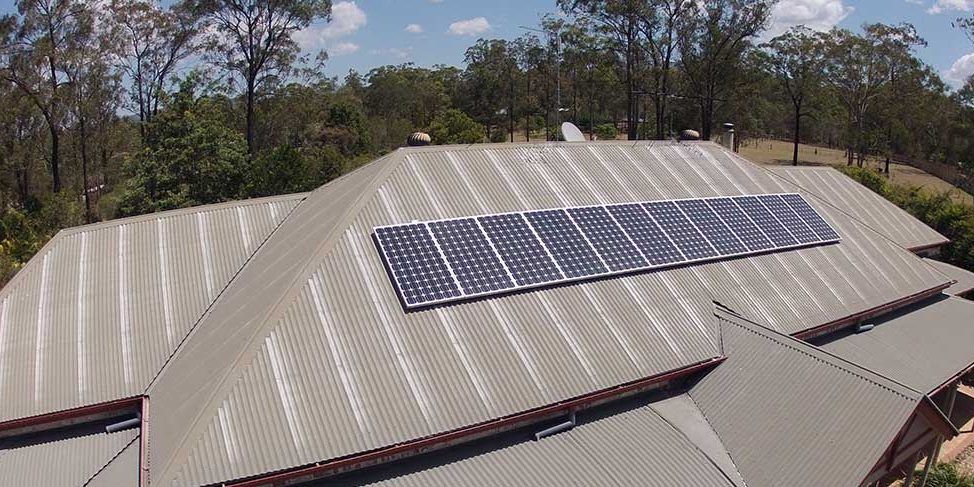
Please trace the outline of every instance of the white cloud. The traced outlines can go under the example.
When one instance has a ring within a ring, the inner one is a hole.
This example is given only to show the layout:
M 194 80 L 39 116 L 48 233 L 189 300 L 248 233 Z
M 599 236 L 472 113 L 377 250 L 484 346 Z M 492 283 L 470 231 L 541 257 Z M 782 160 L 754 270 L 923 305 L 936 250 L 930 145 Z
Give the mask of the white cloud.
M 449 33 L 455 35 L 463 35 L 472 36 L 484 33 L 490 29 L 491 27 L 486 18 L 482 17 L 477 17 L 470 19 L 462 20 L 451 23 L 448 30 Z
M 327 51 L 329 55 L 337 57 L 346 55 L 351 54 L 359 50 L 360 46 L 354 43 L 350 42 L 341 42 L 330 47 Z
M 413 48 L 412 46 L 408 46 L 403 48 L 395 48 L 379 49 L 371 50 L 372 54 L 379 55 L 389 55 L 398 60 L 404 61 L 412 58 Z
M 944 78 L 955 87 L 962 87 L 966 81 L 974 72 L 974 52 L 963 56 L 956 60 L 948 70 L 944 74 Z
M 332 16 L 330 22 L 314 24 L 296 33 L 294 39 L 302 49 L 310 51 L 321 49 L 332 44 L 333 40 L 353 34 L 367 24 L 367 17 L 364 11 L 353 1 L 341 1 L 334 4 L 332 8 Z M 334 52 L 336 45 L 330 47 L 329 51 Z
M 776 4 L 772 12 L 772 23 L 768 30 L 762 35 L 763 40 L 770 39 L 783 33 L 793 26 L 802 25 L 817 31 L 827 31 L 847 17 L 854 9 L 843 4 L 843 0 L 783 0 Z
M 966 12 L 974 10 L 974 0 L 937 0 L 927 12 L 930 14 L 938 14 L 947 11 L 961 11 Z
M 428 3 L 433 4 L 438 4 L 443 3 L 444 0 L 428 0 Z
M 411 23 L 406 26 L 404 30 L 407 32 L 415 34 L 423 33 L 424 31 L 423 27 L 419 24 Z

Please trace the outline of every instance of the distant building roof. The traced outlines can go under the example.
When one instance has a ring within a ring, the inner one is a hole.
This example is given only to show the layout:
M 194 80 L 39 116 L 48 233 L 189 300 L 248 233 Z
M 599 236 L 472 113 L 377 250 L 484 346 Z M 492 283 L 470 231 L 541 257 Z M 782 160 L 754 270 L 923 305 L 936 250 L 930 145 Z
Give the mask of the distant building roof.
M 852 329 L 819 344 L 824 349 L 834 354 L 899 382 L 921 393 L 932 393 L 940 386 L 957 377 L 960 372 L 969 370 L 974 363 L 971 346 L 974 341 L 974 302 L 960 298 L 944 296 L 931 302 L 926 302 L 903 309 L 874 323 L 876 328 L 858 333 Z
M 919 249 L 938 246 L 950 242 L 947 238 L 913 217 L 909 213 L 852 179 L 831 167 L 803 166 L 765 166 L 773 173 L 851 214 L 874 230 L 886 236 L 904 248 Z

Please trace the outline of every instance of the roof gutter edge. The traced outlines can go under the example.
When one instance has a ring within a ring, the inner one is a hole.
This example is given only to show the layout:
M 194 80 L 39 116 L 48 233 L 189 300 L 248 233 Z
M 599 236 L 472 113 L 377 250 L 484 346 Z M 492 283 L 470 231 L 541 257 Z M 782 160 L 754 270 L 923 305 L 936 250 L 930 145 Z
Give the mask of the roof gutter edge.
M 297 482 L 310 480 L 402 459 L 486 437 L 571 412 L 585 409 L 641 392 L 661 387 L 675 380 L 703 371 L 712 369 L 725 360 L 726 356 L 716 356 L 679 369 L 587 394 L 524 412 L 446 432 L 366 452 L 302 467 L 216 484 L 237 487 L 261 487 L 287 485 Z

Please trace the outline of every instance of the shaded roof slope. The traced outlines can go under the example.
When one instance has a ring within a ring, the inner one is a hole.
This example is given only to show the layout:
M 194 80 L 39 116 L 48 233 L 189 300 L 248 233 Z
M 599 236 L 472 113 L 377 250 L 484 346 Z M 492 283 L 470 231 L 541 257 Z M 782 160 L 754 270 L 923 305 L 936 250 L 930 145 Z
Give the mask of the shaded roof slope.
M 842 243 L 546 289 L 404 313 L 371 240 L 372 226 L 410 221 L 565 206 L 688 197 L 796 191 L 796 187 L 713 144 L 627 143 L 525 144 L 403 149 L 324 186 L 303 201 L 224 293 L 149 390 L 153 403 L 149 455 L 153 482 L 188 485 L 236 479 L 356 453 L 493 419 L 694 364 L 718 355 L 710 301 L 715 298 L 755 312 L 772 325 L 790 334 L 946 284 L 945 279 L 913 255 L 818 198 L 809 199 L 842 233 Z
M 111 434 L 100 433 L 60 440 L 7 450 L 0 450 L 0 485 L 12 486 L 81 487 L 94 477 L 128 446 L 134 444 L 134 450 L 138 452 L 139 429 L 134 429 Z
M 974 361 L 971 346 L 974 341 L 974 302 L 960 298 L 944 296 L 938 299 L 906 308 L 880 321 L 874 321 L 875 328 L 859 333 L 847 333 L 833 337 L 818 346 L 834 354 L 908 386 L 922 393 L 930 393 L 971 366 Z
M 140 456 L 140 445 L 138 441 L 132 441 L 114 458 L 87 483 L 84 487 L 112 487 L 135 486 L 139 484 Z
M 803 190 L 816 195 L 845 209 L 858 219 L 889 238 L 904 248 L 917 249 L 946 244 L 949 240 L 902 209 L 834 168 L 809 166 L 766 166 L 770 171 L 796 185 Z
M 57 234 L 6 287 L 0 290 L 0 421 L 47 413 L 141 394 L 192 326 L 252 254 L 304 195 L 292 195 L 176 210 L 67 229 Z
M 792 486 L 855 485 L 866 476 L 925 396 L 904 386 L 847 362 L 800 341 L 752 323 L 722 310 L 717 310 L 723 346 L 728 359 L 691 388 L 689 393 L 724 444 L 748 485 L 761 486 L 784 485 Z
M 579 424 L 572 430 L 535 441 L 524 431 L 405 461 L 397 465 L 385 466 L 363 474 L 353 474 L 349 477 L 323 480 L 320 485 L 334 487 L 369 485 L 388 487 L 529 485 L 538 487 L 575 485 L 624 486 L 642 485 L 735 487 L 735 485 L 720 468 L 681 431 L 668 422 L 641 398 L 641 407 L 620 411 L 618 406 L 609 406 L 615 410 L 605 416 L 588 419 L 584 414 L 579 414 Z M 710 429 L 699 415 L 700 427 Z

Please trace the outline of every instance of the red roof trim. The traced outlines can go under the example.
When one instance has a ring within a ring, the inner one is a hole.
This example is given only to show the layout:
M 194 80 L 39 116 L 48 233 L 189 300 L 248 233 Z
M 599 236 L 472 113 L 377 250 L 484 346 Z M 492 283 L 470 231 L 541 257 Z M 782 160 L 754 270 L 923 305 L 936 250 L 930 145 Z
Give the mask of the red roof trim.
M 629 395 L 662 386 L 671 381 L 714 367 L 724 361 L 726 357 L 715 357 L 687 367 L 581 396 L 569 400 L 486 422 L 375 450 L 312 465 L 223 484 L 236 487 L 281 486 L 405 458 L 476 439 L 537 422 L 548 418 L 587 408 Z
M 935 287 L 896 300 L 831 322 L 793 334 L 792 336 L 802 340 L 806 340 L 850 326 L 860 323 L 868 319 L 897 310 L 898 309 L 932 297 L 939 294 L 950 286 L 950 284 L 942 284 Z
M 951 243 L 950 239 L 943 241 L 935 243 L 921 245 L 907 248 L 910 251 L 914 253 L 918 253 L 923 251 L 941 247 Z
M 122 412 L 126 410 L 139 410 L 143 396 L 136 396 L 100 403 L 49 413 L 11 420 L 0 423 L 0 437 L 16 434 L 22 430 L 26 432 L 34 430 L 43 430 L 58 427 L 64 424 L 69 424 L 83 418 L 116 412 Z

